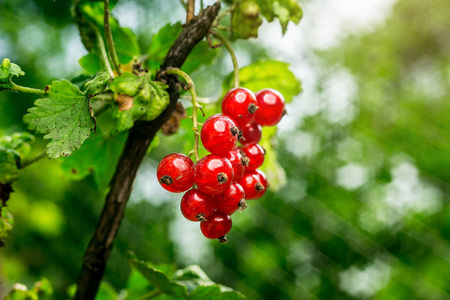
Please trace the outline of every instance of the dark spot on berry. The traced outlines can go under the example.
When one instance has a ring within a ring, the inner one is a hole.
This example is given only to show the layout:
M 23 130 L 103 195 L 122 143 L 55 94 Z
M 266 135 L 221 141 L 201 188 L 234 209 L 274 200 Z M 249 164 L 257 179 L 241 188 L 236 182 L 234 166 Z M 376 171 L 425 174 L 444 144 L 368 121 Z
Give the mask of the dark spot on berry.
M 238 203 L 239 209 L 240 213 L 241 212 L 247 208 L 246 202 L 245 199 L 241 199 L 243 200 L 240 200 L 239 205 Z
M 159 180 L 159 181 L 162 185 L 163 184 L 169 185 L 173 183 L 173 181 L 172 177 L 168 175 L 166 175 L 162 176 Z
M 235 126 L 234 126 L 230 128 L 230 131 L 233 136 L 235 136 L 239 134 L 240 132 L 240 130 Z
M 242 167 L 243 166 L 248 166 L 248 165 L 250 161 L 250 159 L 248 157 L 244 156 L 243 156 L 241 160 Z
M 228 180 L 228 178 L 226 174 L 224 173 L 219 173 L 217 176 L 218 182 L 221 184 L 226 183 Z
M 248 112 L 251 114 L 253 114 L 257 111 L 258 107 L 256 104 L 252 103 L 251 102 L 248 106 Z
M 259 182 L 258 181 L 255 185 L 255 189 L 258 191 L 262 191 L 265 190 L 264 185 Z
M 223 237 L 219 237 L 219 243 L 227 243 L 228 240 L 227 240 L 226 236 L 221 236 Z
M 197 219 L 201 222 L 205 222 L 208 220 L 204 217 L 206 216 L 202 213 L 200 213 L 196 215 Z

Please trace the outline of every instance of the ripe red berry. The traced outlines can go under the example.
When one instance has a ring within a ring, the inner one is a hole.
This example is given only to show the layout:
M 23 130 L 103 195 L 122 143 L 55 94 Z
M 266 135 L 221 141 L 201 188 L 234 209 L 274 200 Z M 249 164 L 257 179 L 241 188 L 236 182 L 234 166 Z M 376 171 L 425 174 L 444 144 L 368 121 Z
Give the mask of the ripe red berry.
M 193 186 L 194 182 L 194 164 L 192 160 L 184 154 L 178 153 L 172 153 L 163 158 L 160 162 L 157 168 L 157 176 L 160 183 L 163 188 L 171 192 L 177 193 L 186 191 Z
M 258 108 L 256 98 L 253 92 L 245 88 L 234 88 L 227 93 L 224 97 L 222 104 L 222 112 L 226 115 L 230 116 L 234 120 L 238 126 L 242 126 L 254 120 L 255 114 Z
M 214 197 L 215 201 L 215 205 L 218 210 L 228 215 L 231 215 L 239 209 L 243 210 L 247 207 L 244 200 L 245 196 L 244 190 L 240 184 L 236 183 L 232 183 L 228 189 L 223 193 Z
M 248 167 L 247 165 L 246 170 L 252 170 L 256 169 L 262 165 L 264 161 L 265 153 L 265 151 L 263 147 L 258 144 L 247 144 L 242 147 L 242 152 L 246 155 L 249 160 Z
M 236 147 L 236 148 L 226 153 L 225 156 L 230 162 L 233 168 L 234 174 L 234 181 L 236 181 L 240 179 L 243 175 L 245 170 L 245 166 L 249 165 L 248 164 L 249 159 L 242 156 L 240 148 Z
M 210 239 L 215 239 L 219 238 L 221 242 L 226 242 L 225 236 L 230 230 L 232 226 L 231 216 L 217 210 L 210 216 L 210 218 L 206 221 L 200 223 L 201 230 L 204 236 Z
M 258 109 L 255 115 L 255 121 L 262 126 L 273 126 L 277 124 L 281 119 L 285 112 L 284 103 L 285 105 L 284 97 L 277 91 L 273 89 L 263 89 L 256 94 Z
M 211 154 L 204 157 L 196 163 L 194 170 L 194 174 L 195 182 L 200 190 L 208 194 L 213 195 L 221 194 L 230 186 L 234 179 L 234 173 L 233 168 L 229 160 L 223 156 L 214 154 Z
M 182 213 L 184 217 L 191 221 L 206 221 L 210 217 L 213 212 L 215 208 L 215 199 L 211 196 L 202 192 L 201 190 L 195 188 L 186 192 L 183 196 L 180 204 L 180 208 Z
M 232 119 L 222 114 L 215 114 L 208 118 L 205 122 L 202 128 L 201 133 L 201 140 L 205 149 L 214 154 L 224 154 L 233 149 L 237 142 L 239 131 L 236 125 Z
M 250 200 L 258 199 L 263 196 L 266 190 L 267 186 L 267 182 L 265 174 L 259 170 L 249 170 L 244 173 L 244 176 L 237 182 L 243 187 L 245 194 L 245 199 Z
M 257 144 L 261 140 L 262 134 L 262 130 L 261 126 L 257 123 L 255 122 L 251 122 L 241 127 L 241 136 L 239 140 L 243 145 L 248 144 L 254 143 Z

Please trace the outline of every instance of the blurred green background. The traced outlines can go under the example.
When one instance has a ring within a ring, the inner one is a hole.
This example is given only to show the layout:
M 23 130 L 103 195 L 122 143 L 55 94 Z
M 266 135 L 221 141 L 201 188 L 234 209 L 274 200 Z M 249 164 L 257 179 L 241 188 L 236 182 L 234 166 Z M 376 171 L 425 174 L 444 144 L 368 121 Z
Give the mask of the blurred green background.
M 118 291 L 124 287 L 130 272 L 125 252 L 132 249 L 140 258 L 157 263 L 174 263 L 180 267 L 190 264 L 199 264 L 213 280 L 234 288 L 252 299 L 450 299 L 450 210 L 448 204 L 450 185 L 450 2 L 446 0 L 425 1 L 415 0 L 303 0 L 305 15 L 299 26 L 290 25 L 284 37 L 278 24 L 265 22 L 260 30 L 258 39 L 233 43 L 241 66 L 263 59 L 275 59 L 290 63 L 290 68 L 303 82 L 304 91 L 288 105 L 289 116 L 280 123 L 274 148 L 285 173 L 277 174 L 281 184 L 277 190 L 271 188 L 261 200 L 250 201 L 248 209 L 233 218 L 233 228 L 225 245 L 203 238 L 197 225 L 186 221 L 178 210 L 180 194 L 169 194 L 156 182 L 155 167 L 160 159 L 171 152 L 186 151 L 179 137 L 190 139 L 189 120 L 185 120 L 179 134 L 169 137 L 159 136 L 159 146 L 151 150 L 141 168 L 104 278 Z M 42 277 L 48 277 L 55 287 L 55 299 L 64 299 L 67 287 L 76 281 L 83 253 L 94 228 L 105 197 L 98 189 L 91 175 L 82 181 L 72 181 L 61 169 L 62 159 L 41 161 L 22 171 L 8 205 L 15 218 L 15 228 L 0 251 L 0 297 L 16 282 L 30 284 Z M 15 0 L 0 2 L 0 58 L 8 57 L 23 68 L 27 75 L 16 80 L 21 85 L 42 88 L 52 80 L 62 78 L 70 79 L 82 73 L 77 61 L 87 53 L 80 41 L 77 29 L 70 17 L 68 1 Z M 112 13 L 124 26 L 132 28 L 138 34 L 141 50 L 147 47 L 153 34 L 168 22 L 184 21 L 185 16 L 179 1 L 120 0 Z M 26 130 L 21 118 L 37 97 L 28 95 L 2 92 L 0 96 L 0 136 Z M 223 50 L 217 61 L 192 73 L 199 96 L 215 100 L 222 94 L 222 81 L 232 70 L 229 58 Z M 46 146 L 41 136 L 32 148 L 36 155 Z

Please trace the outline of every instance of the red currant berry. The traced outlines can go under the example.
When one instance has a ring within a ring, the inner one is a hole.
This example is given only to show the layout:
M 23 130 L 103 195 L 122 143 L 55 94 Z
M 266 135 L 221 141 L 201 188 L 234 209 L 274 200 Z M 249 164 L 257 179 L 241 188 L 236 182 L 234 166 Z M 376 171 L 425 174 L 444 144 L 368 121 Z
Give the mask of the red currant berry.
M 157 176 L 160 183 L 163 188 L 171 192 L 177 193 L 186 191 L 193 186 L 194 182 L 194 164 L 192 160 L 184 154 L 178 153 L 172 153 L 163 158 L 160 162 L 157 168 Z
M 255 115 L 255 121 L 262 126 L 273 126 L 277 124 L 285 113 L 285 109 L 284 104 L 285 104 L 284 97 L 277 91 L 273 89 L 263 89 L 256 94 L 258 109 Z
M 243 145 L 253 143 L 257 144 L 261 140 L 262 134 L 262 128 L 259 124 L 255 122 L 252 122 L 242 126 L 241 131 L 241 136 L 239 140 Z
M 182 213 L 185 218 L 191 221 L 206 221 L 210 216 L 213 212 L 215 208 L 215 201 L 213 197 L 209 195 L 204 193 L 200 190 L 195 188 L 186 192 L 183 196 L 181 201 L 180 208 Z
M 222 194 L 215 196 L 214 199 L 216 200 L 215 205 L 218 210 L 228 215 L 231 215 L 239 209 L 243 210 L 247 207 L 244 200 L 245 196 L 244 190 L 240 184 L 236 183 L 232 183 L 228 189 Z
M 208 118 L 205 122 L 202 128 L 201 133 L 201 140 L 205 149 L 214 154 L 224 154 L 231 150 L 235 147 L 238 138 L 239 130 L 233 120 L 227 116 L 220 114 L 215 114 Z
M 226 242 L 225 236 L 230 230 L 232 226 L 231 216 L 217 210 L 210 216 L 210 217 L 207 221 L 201 222 L 200 227 L 202 232 L 204 236 L 210 239 L 215 239 L 219 238 L 221 242 Z
M 266 190 L 267 186 L 267 182 L 265 174 L 259 170 L 249 170 L 244 173 L 244 176 L 237 182 L 243 187 L 245 194 L 245 199 L 250 200 L 257 199 L 263 196 Z
M 230 162 L 233 168 L 234 174 L 234 181 L 236 181 L 240 179 L 243 175 L 245 170 L 245 166 L 249 164 L 248 163 L 249 159 L 245 157 L 242 156 L 240 148 L 236 147 L 236 148 L 226 153 L 225 156 Z
M 258 108 L 256 98 L 253 92 L 245 88 L 234 88 L 227 93 L 224 97 L 222 104 L 222 112 L 226 115 L 230 116 L 234 120 L 238 126 L 242 126 L 254 120 L 255 114 Z
M 200 190 L 208 194 L 213 195 L 221 194 L 230 186 L 234 179 L 234 173 L 233 168 L 229 160 L 223 156 L 214 154 L 211 154 L 206 156 L 199 160 L 195 166 L 194 170 L 195 182 Z
M 263 147 L 258 144 L 247 144 L 242 147 L 242 150 L 244 154 L 248 157 L 249 161 L 248 165 L 245 169 L 252 170 L 256 169 L 259 167 L 263 164 L 265 155 L 265 151 Z

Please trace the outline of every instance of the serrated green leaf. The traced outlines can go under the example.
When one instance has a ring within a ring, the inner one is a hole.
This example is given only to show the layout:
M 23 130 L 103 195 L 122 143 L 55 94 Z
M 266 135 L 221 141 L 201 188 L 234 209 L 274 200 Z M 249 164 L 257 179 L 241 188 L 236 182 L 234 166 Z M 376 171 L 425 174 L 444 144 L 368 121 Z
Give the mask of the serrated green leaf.
M 240 2 L 235 6 L 232 12 L 231 20 L 232 28 L 232 38 L 247 39 L 251 37 L 258 37 L 258 27 L 262 24 L 262 20 L 260 16 L 260 8 L 256 0 L 245 0 Z
M 53 81 L 48 93 L 48 97 L 39 99 L 34 104 L 35 106 L 29 109 L 28 114 L 24 116 L 24 122 L 27 123 L 29 128 L 34 130 L 38 133 L 45 134 L 44 139 L 52 139 L 47 146 L 47 155 L 51 158 L 57 158 L 61 156 L 68 156 L 75 150 L 80 148 L 85 139 L 89 137 L 95 126 L 94 121 L 91 117 L 88 101 L 84 95 L 77 86 L 66 80 Z
M 147 76 L 143 77 L 139 77 L 129 73 L 127 73 L 122 76 L 116 77 L 110 85 L 110 87 L 114 92 L 117 100 L 119 100 L 121 95 L 127 95 L 133 97 L 131 109 L 121 110 L 120 105 L 113 108 L 113 117 L 116 121 L 116 126 L 115 133 L 124 131 L 130 129 L 136 120 L 149 121 L 153 120 L 161 114 L 168 105 L 170 101 L 169 95 L 166 90 L 167 86 L 164 83 L 152 81 Z
M 17 64 L 11 63 L 9 59 L 8 58 L 4 58 L 1 65 L 0 66 L 0 82 L 2 82 L 7 83 L 8 79 L 13 76 L 21 76 L 25 75 L 25 74 Z
M 111 77 L 108 72 L 101 72 L 97 74 L 95 78 L 89 81 L 85 84 L 86 89 L 84 93 L 86 97 L 92 96 L 102 92 L 105 90 L 108 84 L 111 79 Z
M 202 41 L 195 46 L 193 50 L 188 57 L 182 67 L 183 71 L 189 74 L 193 72 L 199 68 L 199 67 L 211 64 L 220 52 L 220 48 L 211 49 L 206 41 Z
M 151 121 L 157 118 L 167 107 L 170 101 L 169 95 L 166 90 L 168 87 L 167 85 L 161 82 L 149 80 L 145 82 L 144 87 L 141 92 L 134 98 L 139 101 L 139 99 L 142 97 L 150 98 L 150 106 L 144 115 L 141 120 L 147 121 Z
M 167 24 L 163 27 L 155 34 L 153 35 L 148 52 L 150 62 L 151 61 L 158 62 L 158 66 L 162 62 L 173 43 L 178 36 L 182 30 L 181 22 L 178 22 L 174 24 Z
M 78 61 L 80 65 L 88 74 L 92 75 L 96 74 L 102 70 L 102 63 L 100 58 L 96 53 L 92 52 L 82 57 Z
M 289 103 L 295 95 L 299 94 L 302 90 L 301 83 L 289 69 L 287 63 L 270 60 L 268 61 L 258 61 L 240 69 L 240 86 L 247 88 L 255 92 L 265 88 L 272 88 L 280 92 L 284 96 L 286 103 Z M 232 86 L 232 74 L 230 74 L 224 82 L 224 88 L 227 92 Z
M 19 171 L 18 166 L 18 162 L 17 160 L 21 158 L 18 153 L 11 149 L 0 147 L 0 184 L 4 185 L 12 183 L 18 179 Z
M 80 180 L 93 173 L 95 181 L 100 191 L 104 191 L 109 183 L 122 150 L 126 139 L 126 134 L 120 134 L 112 137 L 107 134 L 103 134 L 99 129 L 98 134 L 93 135 L 86 141 L 81 149 L 70 156 L 62 160 L 61 168 L 68 177 L 76 180 Z
M 289 21 L 291 21 L 295 24 L 299 23 L 303 16 L 303 9 L 300 2 L 296 0 L 257 0 L 261 10 L 262 15 L 271 23 L 274 19 L 274 18 L 278 18 L 281 26 L 283 34 L 286 32 Z
M 165 273 L 134 257 L 130 259 L 130 265 L 138 271 L 153 285 L 157 288 L 163 293 L 176 297 L 185 299 L 188 297 L 188 293 L 186 287 L 170 279 Z

